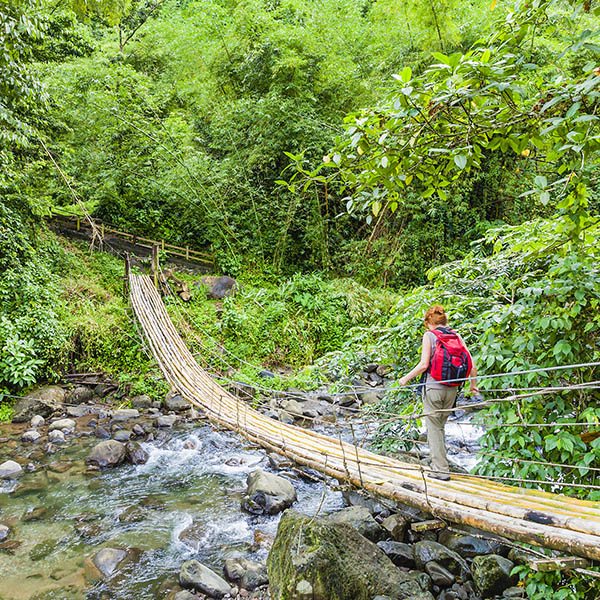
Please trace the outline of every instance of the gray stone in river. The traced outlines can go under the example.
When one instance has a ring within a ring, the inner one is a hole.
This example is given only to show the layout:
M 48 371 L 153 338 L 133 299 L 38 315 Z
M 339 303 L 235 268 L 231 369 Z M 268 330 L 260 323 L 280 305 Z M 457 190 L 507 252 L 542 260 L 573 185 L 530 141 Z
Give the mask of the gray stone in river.
M 42 437 L 40 433 L 38 431 L 34 430 L 29 430 L 24 433 L 21 437 L 21 441 L 26 442 L 34 443 Z
M 48 430 L 50 432 L 56 430 L 66 431 L 70 431 L 74 429 L 76 425 L 75 421 L 71 419 L 61 419 L 54 421 L 49 425 Z
M 190 408 L 191 404 L 177 391 L 171 390 L 165 398 L 163 403 L 166 409 L 170 411 L 174 411 L 179 412 L 184 411 Z
M 455 552 L 436 542 L 427 540 L 418 542 L 414 547 L 414 551 L 415 561 L 418 569 L 424 569 L 427 563 L 434 561 L 436 562 L 455 575 L 460 575 L 463 579 L 467 578 L 469 571 L 466 561 L 459 555 Z
M 433 600 L 433 596 L 423 591 L 414 579 L 396 567 L 380 549 L 349 525 L 303 515 L 288 509 L 280 520 L 276 538 L 267 560 L 271 598 L 296 598 L 299 588 L 307 598 L 346 600 L 370 600 L 377 595 L 388 596 L 396 600 L 421 599 Z
M 31 419 L 31 425 L 34 429 L 41 426 L 45 423 L 45 419 L 40 415 L 34 415 Z
M 76 406 L 68 406 L 66 409 L 67 414 L 71 417 L 78 418 L 84 416 L 93 412 L 94 408 L 86 405 L 80 405 Z
M 180 575 L 180 583 L 184 588 L 193 589 L 214 598 L 221 598 L 230 592 L 231 586 L 222 578 L 207 567 L 195 560 L 191 560 L 184 563 L 181 568 Z
M 155 425 L 160 428 L 171 427 L 178 421 L 179 417 L 176 415 L 165 415 L 158 417 L 155 421 Z
M 44 518 L 48 514 L 48 510 L 43 506 L 39 506 L 37 507 L 33 507 L 28 509 L 22 516 L 21 520 L 24 522 L 28 522 L 40 520 Z
M 94 555 L 91 560 L 93 564 L 104 577 L 110 577 L 114 572 L 119 564 L 127 555 L 126 551 L 120 549 L 108 548 L 103 548 Z
M 0 542 L 1 542 L 5 541 L 8 537 L 10 531 L 9 527 L 3 524 L 0 524 Z
M 117 409 L 113 414 L 111 419 L 115 422 L 122 422 L 139 417 L 139 411 L 136 409 Z
M 151 398 L 147 395 L 139 395 L 131 398 L 131 407 L 135 409 L 141 409 L 150 408 L 153 403 Z
M 426 572 L 430 575 L 434 584 L 442 588 L 450 587 L 455 581 L 455 576 L 435 561 L 430 561 L 425 567 Z
M 472 566 L 472 572 L 473 580 L 478 591 L 483 598 L 487 598 L 501 594 L 507 588 L 516 585 L 519 576 L 510 574 L 514 566 L 513 562 L 499 555 L 492 554 L 485 556 L 478 556 L 473 559 Z
M 54 430 L 49 432 L 48 434 L 48 438 L 49 442 L 54 443 L 65 443 L 66 441 L 65 434 L 60 429 L 56 429 Z
M 198 596 L 186 590 L 183 590 L 178 592 L 171 598 L 174 600 L 198 600 Z
M 125 445 L 115 440 L 105 440 L 96 445 L 86 460 L 86 463 L 98 465 L 100 467 L 110 467 L 118 465 L 124 461 L 126 454 L 126 450 Z
M 95 428 L 94 433 L 95 436 L 100 439 L 106 439 L 110 438 L 110 434 L 104 427 L 100 426 L 99 426 Z
M 257 562 L 248 560 L 244 558 L 232 558 L 225 560 L 224 571 L 227 578 L 236 583 L 242 588 L 251 591 L 260 586 L 268 583 L 267 565 L 263 562 Z
M 128 462 L 134 465 L 145 464 L 148 460 L 149 456 L 147 452 L 141 447 L 139 443 L 135 442 L 130 442 L 126 444 L 126 458 Z
M 384 538 L 386 533 L 384 529 L 376 522 L 367 508 L 362 506 L 351 506 L 330 515 L 329 520 L 335 523 L 345 523 L 356 529 L 362 535 L 371 541 L 376 543 Z
M 412 547 L 408 544 L 402 542 L 392 541 L 378 541 L 377 546 L 384 551 L 386 555 L 390 558 L 395 565 L 399 567 L 414 568 L 415 566 L 413 551 Z
M 42 559 L 46 557 L 54 551 L 58 543 L 58 540 L 46 540 L 38 544 L 30 551 L 29 556 L 32 561 L 37 561 Z
M 190 525 L 180 532 L 178 539 L 187 546 L 192 548 L 197 551 L 199 549 L 200 543 L 206 536 L 206 525 L 203 521 L 194 520 Z
M 275 514 L 291 506 L 297 499 L 295 488 L 288 480 L 276 475 L 260 470 L 256 470 L 248 475 L 247 480 L 248 487 L 245 495 L 242 500 L 242 508 L 247 511 L 253 514 Z
M 129 507 L 123 512 L 119 516 L 119 521 L 124 524 L 134 523 L 139 522 L 144 520 L 146 515 L 144 509 L 139 506 L 135 505 Z
M 129 441 L 131 437 L 131 431 L 130 431 L 126 429 L 122 429 L 117 431 L 113 434 L 113 439 L 117 441 L 122 442 L 124 443 Z
M 22 467 L 16 462 L 12 460 L 8 460 L 1 464 L 0 465 L 0 479 L 10 479 L 15 478 L 21 475 L 23 471 Z

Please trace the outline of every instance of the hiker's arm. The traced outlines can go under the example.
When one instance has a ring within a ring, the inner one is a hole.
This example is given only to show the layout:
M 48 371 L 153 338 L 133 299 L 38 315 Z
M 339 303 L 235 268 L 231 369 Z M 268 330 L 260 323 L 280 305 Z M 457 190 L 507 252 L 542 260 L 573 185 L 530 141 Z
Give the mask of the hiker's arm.
M 480 393 L 477 384 L 477 374 L 478 374 L 476 366 L 473 361 L 471 371 L 469 375 L 470 378 L 469 383 L 469 394 L 476 395 Z
M 426 333 L 423 336 L 421 356 L 419 363 L 406 375 L 398 380 L 399 385 L 403 386 L 407 384 L 410 380 L 426 371 L 428 369 L 431 357 L 431 343 Z

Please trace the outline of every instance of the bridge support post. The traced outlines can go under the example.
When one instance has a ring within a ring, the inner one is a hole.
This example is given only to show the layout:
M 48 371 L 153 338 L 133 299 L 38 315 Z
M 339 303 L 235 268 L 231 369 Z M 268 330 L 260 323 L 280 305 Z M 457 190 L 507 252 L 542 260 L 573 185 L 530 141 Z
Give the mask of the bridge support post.
M 154 284 L 156 289 L 159 290 L 158 274 L 159 268 L 159 248 L 158 244 L 154 244 L 152 248 L 152 266 L 153 278 Z
M 124 277 L 123 292 L 124 298 L 126 301 L 128 296 L 129 290 L 129 286 L 130 264 L 130 256 L 129 252 L 125 252 L 125 262 Z

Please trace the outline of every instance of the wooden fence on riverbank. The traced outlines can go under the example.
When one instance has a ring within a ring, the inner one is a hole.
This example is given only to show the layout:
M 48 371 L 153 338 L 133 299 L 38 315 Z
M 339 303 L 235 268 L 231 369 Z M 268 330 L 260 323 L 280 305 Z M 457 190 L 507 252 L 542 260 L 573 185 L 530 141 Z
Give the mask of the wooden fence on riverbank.
M 354 445 L 306 429 L 276 421 L 251 408 L 214 381 L 198 364 L 175 328 L 150 277 L 128 273 L 131 304 L 152 352 L 168 382 L 192 404 L 203 409 L 211 421 L 238 433 L 267 449 L 286 456 L 300 464 L 383 497 L 416 507 L 446 521 L 467 524 L 490 533 L 537 546 L 548 547 L 591 559 L 600 560 L 600 503 L 529 489 L 524 489 L 469 475 L 453 475 L 451 481 L 443 482 L 425 478 L 427 468 L 379 455 Z
M 98 219 L 93 219 L 101 238 L 101 242 L 115 240 L 120 240 L 129 245 L 125 249 L 142 256 L 151 256 L 153 246 L 158 246 L 161 251 L 165 253 L 167 257 L 172 257 L 201 265 L 205 267 L 211 267 L 214 263 L 213 257 L 210 253 L 193 250 L 189 246 L 183 247 L 168 243 L 163 239 L 157 240 L 122 231 Z M 65 232 L 92 239 L 92 227 L 85 218 L 77 215 L 54 213 L 50 221 L 50 225 Z

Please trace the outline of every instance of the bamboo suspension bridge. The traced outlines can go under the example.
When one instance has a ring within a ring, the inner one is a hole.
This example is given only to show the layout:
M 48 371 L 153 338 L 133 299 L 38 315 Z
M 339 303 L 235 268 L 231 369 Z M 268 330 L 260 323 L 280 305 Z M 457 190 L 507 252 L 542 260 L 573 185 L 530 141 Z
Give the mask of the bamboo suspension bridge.
M 251 408 L 220 385 L 199 366 L 173 324 L 158 291 L 150 277 L 128 272 L 127 277 L 132 307 L 153 355 L 170 385 L 175 388 L 193 405 L 202 409 L 210 421 L 236 432 L 267 449 L 286 456 L 297 463 L 391 500 L 416 507 L 442 520 L 469 525 L 490 533 L 536 546 L 551 548 L 589 559 L 600 560 L 600 503 L 529 489 L 524 489 L 473 476 L 453 475 L 449 482 L 426 479 L 427 469 L 373 453 L 358 446 L 332 438 L 314 431 L 276 421 Z

